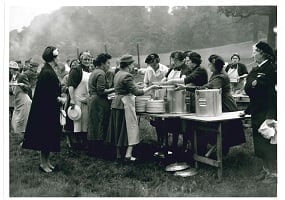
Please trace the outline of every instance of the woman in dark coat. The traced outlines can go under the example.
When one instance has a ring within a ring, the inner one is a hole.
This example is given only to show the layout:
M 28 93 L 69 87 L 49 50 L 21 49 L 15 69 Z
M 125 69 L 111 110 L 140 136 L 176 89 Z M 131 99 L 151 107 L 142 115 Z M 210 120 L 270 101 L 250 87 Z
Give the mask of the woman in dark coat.
M 30 111 L 22 147 L 27 149 L 31 149 L 41 151 L 41 163 L 39 167 L 41 171 L 48 173 L 53 171 L 54 167 L 50 163 L 49 158 L 50 152 L 60 152 L 60 136 L 61 132 L 60 119 L 60 103 L 64 100 L 60 97 L 61 93 L 60 82 L 56 74 L 54 69 L 57 64 L 58 49 L 54 47 L 50 46 L 44 50 L 42 57 L 46 63 L 44 65 L 39 75 Z
M 104 53 L 97 56 L 96 60 L 93 61 L 95 68 L 90 76 L 88 84 L 90 97 L 89 99 L 88 112 L 88 151 L 89 155 L 93 156 L 97 155 L 101 155 L 102 151 L 104 151 L 103 146 L 103 142 L 105 139 L 107 131 L 109 120 L 111 108 L 111 102 L 106 95 L 114 91 L 114 88 L 109 88 L 109 86 L 106 77 L 106 73 L 110 67 L 110 63 L 111 55 Z
M 275 89 L 277 82 L 276 71 L 276 67 L 274 63 L 275 59 L 274 53 L 272 49 L 267 43 L 263 42 L 259 42 L 253 46 L 253 54 L 255 61 L 258 65 L 257 67 L 253 68 L 247 77 L 245 87 L 245 91 L 250 99 L 250 103 L 244 114 L 251 114 L 254 147 L 255 155 L 263 160 L 263 168 L 260 173 L 255 179 L 260 180 L 265 179 L 264 182 L 269 182 L 276 181 L 277 173 L 276 165 L 277 159 L 277 144 L 270 144 L 270 140 L 266 139 L 262 137 L 258 130 L 262 123 L 266 121 L 269 126 L 274 126 L 274 120 L 277 120 L 277 93 Z
M 238 111 L 238 109 L 235 101 L 231 94 L 231 90 L 229 77 L 223 69 L 225 63 L 221 57 L 217 55 L 212 55 L 208 58 L 209 62 L 210 70 L 213 72 L 208 83 L 204 85 L 199 87 L 199 88 L 203 89 L 207 88 L 208 89 L 222 89 L 222 112 L 229 112 Z M 245 136 L 241 120 L 231 120 L 233 121 L 224 122 L 222 125 L 222 142 L 223 152 L 225 156 L 228 152 L 230 147 L 241 144 L 245 142 Z M 205 153 L 206 148 L 207 144 L 207 140 L 212 143 L 214 141 L 215 143 L 215 138 L 210 134 L 206 135 L 200 134 L 198 138 L 201 153 Z M 189 88 L 186 87 L 187 90 L 193 90 L 193 87 Z M 180 86 L 180 89 L 185 88 L 185 86 Z M 203 138 L 205 136 L 208 138 Z

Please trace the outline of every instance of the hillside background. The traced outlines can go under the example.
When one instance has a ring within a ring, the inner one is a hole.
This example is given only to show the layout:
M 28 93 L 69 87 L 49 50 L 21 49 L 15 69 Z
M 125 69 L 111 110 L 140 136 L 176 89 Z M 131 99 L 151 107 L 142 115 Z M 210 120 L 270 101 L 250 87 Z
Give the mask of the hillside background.
M 226 46 L 231 44 L 240 43 L 244 44 L 257 39 L 267 37 L 268 17 L 264 16 L 251 16 L 245 19 L 236 21 L 233 17 L 228 17 L 218 12 L 218 7 L 212 6 L 202 6 L 174 7 L 169 14 L 169 7 L 165 6 L 148 7 L 138 6 L 95 6 L 89 7 L 67 6 L 48 14 L 40 15 L 34 18 L 29 27 L 24 27 L 22 31 L 13 30 L 10 32 L 9 49 L 10 60 L 26 60 L 30 58 L 37 62 L 42 62 L 41 55 L 44 48 L 49 45 L 54 45 L 60 49 L 60 60 L 73 59 L 77 57 L 77 51 L 89 50 L 95 55 L 102 52 L 108 51 L 114 58 L 126 53 L 137 55 L 137 44 L 139 44 L 139 49 L 141 57 L 140 64 L 144 65 L 144 56 L 152 52 L 156 52 L 163 56 L 162 61 L 165 65 L 169 63 L 169 52 L 176 50 L 182 50 L 205 49 L 205 52 L 200 52 L 206 55 L 219 52 L 211 52 L 207 53 L 207 48 L 219 46 Z M 233 52 L 228 52 L 230 55 L 224 55 L 227 59 Z M 234 52 L 239 52 L 239 48 Z M 249 57 L 246 51 L 246 57 Z M 248 50 L 250 54 L 251 48 Z

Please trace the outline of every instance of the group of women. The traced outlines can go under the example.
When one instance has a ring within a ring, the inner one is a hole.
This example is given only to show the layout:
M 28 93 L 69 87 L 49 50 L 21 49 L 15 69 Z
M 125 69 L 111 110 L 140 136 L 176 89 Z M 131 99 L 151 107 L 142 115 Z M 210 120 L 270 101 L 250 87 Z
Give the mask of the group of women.
M 160 89 L 160 85 L 152 85 L 142 88 L 138 87 L 131 72 L 134 66 L 134 58 L 130 55 L 125 55 L 120 58 L 120 67 L 111 84 L 107 81 L 106 74 L 110 67 L 110 54 L 102 53 L 95 58 L 94 63 L 95 68 L 89 76 L 86 87 L 88 91 L 87 106 L 88 113 L 87 122 L 87 137 L 89 154 L 97 156 L 100 152 L 104 143 L 110 144 L 117 149 L 116 157 L 127 162 L 133 162 L 138 159 L 133 155 L 133 147 L 141 141 L 135 108 L 135 96 L 143 95 L 150 90 Z M 54 71 L 57 64 L 58 49 L 54 47 L 47 47 L 42 56 L 46 63 L 40 72 L 30 112 L 22 148 L 32 149 L 41 151 L 41 160 L 40 169 L 45 172 L 52 172 L 54 167 L 49 160 L 49 153 L 60 151 L 60 135 L 61 129 L 59 120 L 60 108 L 65 101 L 61 96 L 60 83 Z M 275 169 L 271 161 L 276 159 L 276 145 L 272 145 L 258 134 L 258 129 L 265 120 L 272 126 L 272 120 L 276 119 L 276 69 L 274 64 L 274 54 L 268 43 L 260 42 L 253 46 L 253 55 L 259 67 L 255 68 L 249 73 L 245 87 L 245 91 L 249 95 L 251 102 L 249 107 L 244 113 L 252 115 L 252 122 L 255 153 L 263 159 L 265 172 L 263 178 L 272 177 Z M 231 94 L 230 80 L 224 69 L 225 62 L 219 55 L 211 55 L 208 59 L 212 74 L 208 82 L 206 70 L 201 67 L 201 56 L 196 52 L 191 52 L 187 55 L 177 52 L 171 55 L 175 66 L 171 68 L 160 84 L 173 84 L 178 85 L 177 90 L 184 89 L 189 90 L 193 98 L 193 89 L 205 88 L 212 89 L 220 88 L 222 92 L 222 112 L 237 111 L 237 107 L 234 99 Z M 224 153 L 227 153 L 230 147 L 246 142 L 241 121 L 237 120 L 222 125 Z M 212 135 L 200 134 L 198 141 L 201 145 L 201 152 L 205 151 L 207 144 L 213 142 Z M 69 82 L 70 100 L 72 107 L 76 102 L 76 89 L 70 90 L 71 85 Z M 115 97 L 111 101 L 107 95 L 115 92 Z M 166 130 L 178 133 L 178 130 Z M 80 74 L 83 80 L 84 74 Z M 191 87 L 185 86 L 190 83 Z

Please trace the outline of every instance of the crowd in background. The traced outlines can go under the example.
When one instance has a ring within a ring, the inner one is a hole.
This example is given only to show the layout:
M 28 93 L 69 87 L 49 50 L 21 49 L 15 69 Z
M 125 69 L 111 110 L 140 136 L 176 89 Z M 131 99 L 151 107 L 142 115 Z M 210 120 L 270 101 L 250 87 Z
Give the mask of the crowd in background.
M 107 144 L 115 148 L 116 159 L 128 163 L 137 162 L 137 158 L 133 155 L 133 148 L 141 141 L 135 107 L 135 96 L 150 95 L 155 99 L 161 98 L 161 85 L 176 85 L 178 90 L 187 90 L 189 99 L 189 112 L 195 112 L 195 99 L 194 90 L 199 89 L 222 89 L 222 112 L 238 111 L 237 106 L 232 94 L 247 94 L 250 99 L 250 104 L 243 114 L 251 114 L 255 152 L 257 156 L 263 159 L 264 164 L 258 178 L 265 180 L 271 180 L 276 178 L 276 145 L 268 142 L 257 130 L 264 121 L 270 126 L 276 126 L 276 98 L 277 94 L 276 87 L 277 83 L 276 72 L 276 57 L 271 47 L 266 42 L 259 42 L 253 46 L 253 55 L 258 66 L 248 73 L 246 66 L 240 62 L 241 58 L 238 53 L 234 53 L 231 58 L 232 63 L 226 65 L 221 56 L 213 54 L 208 58 L 208 65 L 212 73 L 209 79 L 205 67 L 201 66 L 202 60 L 199 52 L 185 51 L 176 51 L 171 53 L 171 66 L 166 66 L 160 63 L 159 55 L 155 53 L 149 54 L 145 61 L 147 68 L 141 71 L 144 75 L 144 83 L 137 83 L 134 78 L 134 58 L 130 55 L 123 55 L 116 61 L 117 66 L 110 67 L 111 54 L 104 53 L 94 56 L 88 51 L 81 52 L 78 59 L 69 60 L 65 63 L 58 62 L 59 50 L 55 47 L 47 47 L 44 51 L 42 57 L 45 62 L 43 66 L 29 59 L 22 66 L 21 61 L 11 61 L 9 66 L 10 94 L 10 111 L 12 130 L 20 135 L 19 143 L 25 148 L 41 151 L 41 159 L 40 170 L 47 173 L 54 171 L 56 167 L 49 162 L 49 152 L 60 152 L 60 139 L 63 131 L 66 136 L 67 145 L 76 150 L 87 150 L 88 155 L 104 158 L 108 153 Z M 157 137 L 161 150 L 156 155 L 164 154 L 165 140 L 169 132 L 173 134 L 172 148 L 175 152 L 178 144 L 178 137 L 181 132 L 181 127 L 178 119 L 171 119 L 163 120 L 150 120 L 150 124 L 156 128 Z M 228 123 L 224 123 L 222 127 L 223 135 L 223 152 L 226 157 L 230 147 L 246 142 L 241 120 L 234 120 Z M 215 143 L 212 134 L 199 134 L 198 141 L 200 148 L 198 152 L 205 155 L 208 143 Z M 189 141 L 193 143 L 193 135 L 190 127 L 187 134 L 183 135 L 183 148 L 187 151 Z

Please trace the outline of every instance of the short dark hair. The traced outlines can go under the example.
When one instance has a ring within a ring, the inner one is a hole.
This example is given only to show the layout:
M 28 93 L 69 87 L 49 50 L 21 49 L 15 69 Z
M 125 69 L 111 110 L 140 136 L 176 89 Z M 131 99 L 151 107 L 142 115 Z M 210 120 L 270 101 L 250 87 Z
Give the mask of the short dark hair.
M 107 53 L 102 53 L 98 55 L 94 61 L 93 59 L 93 65 L 95 66 L 99 66 L 106 63 L 106 61 L 112 58 L 112 56 Z
M 47 47 L 46 47 L 42 55 L 43 60 L 46 62 L 50 62 L 54 60 L 57 56 L 54 52 L 57 48 L 53 46 L 49 46 Z
M 173 52 L 172 52 L 170 56 L 171 58 L 176 59 L 180 61 L 183 61 L 185 59 L 185 55 L 184 52 L 180 51 L 175 51 Z
M 202 62 L 201 57 L 201 55 L 196 52 L 190 52 L 192 53 L 188 53 L 190 54 L 186 56 L 187 58 L 188 56 L 192 63 L 198 64 L 197 65 L 199 66 Z
M 238 53 L 234 53 L 231 57 L 231 61 L 233 58 L 234 57 L 238 57 L 239 61 L 240 59 L 240 55 Z
M 154 53 L 153 53 L 151 54 L 150 54 L 146 57 L 145 62 L 146 63 L 148 64 L 156 62 L 158 63 L 160 60 L 158 54 Z
M 212 55 L 208 58 L 209 62 L 213 64 L 216 70 L 216 71 L 221 72 L 225 64 L 225 63 L 222 57 L 221 57 L 218 55 L 214 54 Z

